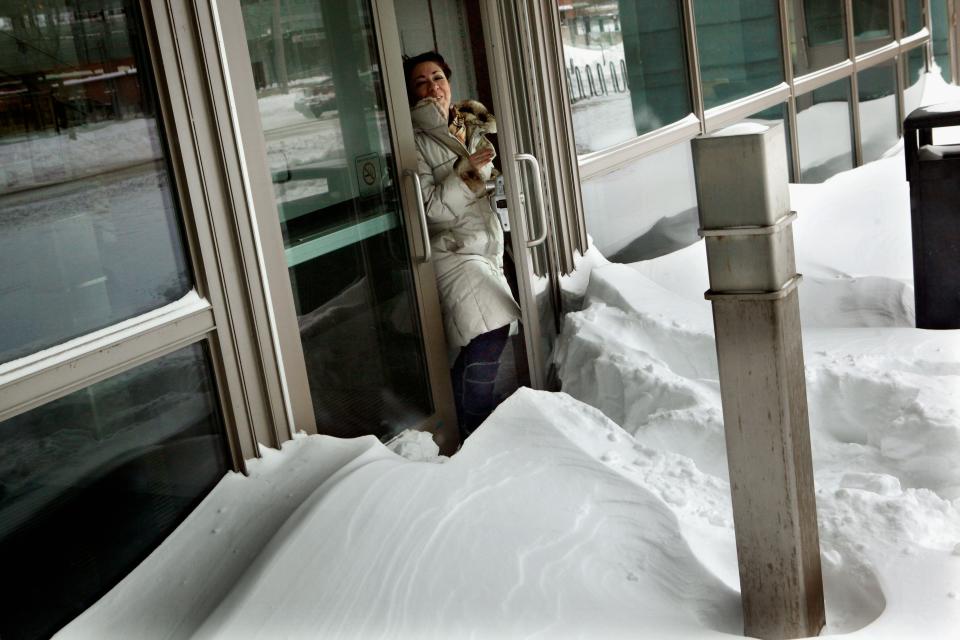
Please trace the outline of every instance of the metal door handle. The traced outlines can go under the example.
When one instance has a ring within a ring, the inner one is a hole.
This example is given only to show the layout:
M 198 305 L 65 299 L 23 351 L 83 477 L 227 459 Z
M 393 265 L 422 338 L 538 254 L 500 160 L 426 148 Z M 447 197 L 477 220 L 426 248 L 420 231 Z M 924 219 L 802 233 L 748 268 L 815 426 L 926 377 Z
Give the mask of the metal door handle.
M 539 236 L 526 242 L 526 247 L 531 248 L 536 247 L 544 242 L 547 236 L 548 230 L 546 213 L 543 201 L 543 193 L 541 173 L 541 168 L 539 163 L 535 156 L 525 153 L 515 154 L 515 160 L 518 162 L 526 161 L 532 163 L 534 170 L 534 178 L 536 193 L 536 201 L 538 205 L 541 228 L 541 232 Z
M 421 262 L 429 262 L 432 258 L 432 251 L 431 247 L 424 203 L 419 175 L 416 170 L 407 169 L 403 173 L 412 179 L 415 191 L 416 199 L 420 221 L 421 236 L 424 247 L 424 254 Z

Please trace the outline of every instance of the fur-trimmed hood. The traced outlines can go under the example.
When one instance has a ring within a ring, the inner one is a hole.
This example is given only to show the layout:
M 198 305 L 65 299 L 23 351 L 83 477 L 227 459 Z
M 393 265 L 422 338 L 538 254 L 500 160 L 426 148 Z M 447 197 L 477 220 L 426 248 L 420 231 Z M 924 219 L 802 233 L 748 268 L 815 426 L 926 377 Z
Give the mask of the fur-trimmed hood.
M 415 132 L 428 136 L 447 148 L 459 157 L 453 168 L 471 191 L 479 198 L 486 193 L 486 181 L 500 174 L 492 166 L 487 173 L 478 172 L 470 163 L 468 156 L 483 148 L 490 148 L 496 156 L 496 151 L 486 134 L 497 132 L 496 121 L 492 113 L 478 101 L 466 100 L 453 104 L 454 117 L 462 122 L 465 132 L 463 143 L 450 132 L 448 118 L 435 98 L 428 97 L 419 101 L 411 112 Z
M 439 102 L 434 98 L 427 97 L 422 99 L 411 108 L 411 117 L 415 131 L 422 131 L 434 135 L 438 135 L 447 130 L 448 122 L 448 115 L 443 112 Z
M 479 135 L 497 132 L 496 120 L 493 114 L 480 102 L 473 100 L 464 100 L 454 104 L 453 108 L 462 119 L 466 129 L 466 140 L 471 141 L 475 135 Z M 449 115 L 443 112 L 438 101 L 434 98 L 428 97 L 419 101 L 411 110 L 411 117 L 415 130 L 423 131 L 435 135 L 440 135 L 447 130 Z

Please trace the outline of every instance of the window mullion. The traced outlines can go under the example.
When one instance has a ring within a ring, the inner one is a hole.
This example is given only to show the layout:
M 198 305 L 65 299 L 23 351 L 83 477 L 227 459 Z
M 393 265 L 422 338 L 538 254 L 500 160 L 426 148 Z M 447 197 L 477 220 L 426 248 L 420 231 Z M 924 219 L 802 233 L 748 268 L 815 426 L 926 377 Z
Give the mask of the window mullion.
M 14 361 L 0 366 L 0 394 L 5 399 L 0 408 L 0 422 L 28 410 L 201 339 L 214 330 L 214 315 L 209 303 L 193 294 L 191 300 L 186 300 L 76 339 L 41 353 Z

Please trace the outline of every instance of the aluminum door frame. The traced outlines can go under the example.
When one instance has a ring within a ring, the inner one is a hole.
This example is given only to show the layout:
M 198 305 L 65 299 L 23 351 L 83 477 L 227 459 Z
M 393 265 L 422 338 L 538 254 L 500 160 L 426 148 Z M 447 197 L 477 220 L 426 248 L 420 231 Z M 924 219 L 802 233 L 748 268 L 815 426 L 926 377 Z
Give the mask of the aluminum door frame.
M 229 84 L 233 99 L 230 117 L 238 134 L 243 186 L 251 211 L 251 223 L 259 236 L 262 265 L 269 285 L 264 292 L 273 311 L 280 349 L 276 366 L 281 370 L 295 429 L 309 433 L 318 433 L 307 377 L 307 370 L 295 312 L 293 293 L 287 267 L 267 160 L 266 149 L 240 3 L 212 0 L 213 9 L 221 25 L 219 46 L 228 65 Z M 434 413 L 411 428 L 433 432 L 442 453 L 452 454 L 460 445 L 435 271 L 429 259 L 429 246 L 423 219 L 418 210 L 418 194 L 407 174 L 417 170 L 417 157 L 402 65 L 402 51 L 393 0 L 369 0 L 383 87 L 395 174 L 402 207 L 401 213 L 411 262 L 411 269 Z
M 577 160 L 573 144 L 572 121 L 560 57 L 558 16 L 555 7 L 545 8 L 535 0 L 485 0 L 480 4 L 494 107 L 497 116 L 501 163 L 506 184 L 511 227 L 511 244 L 516 269 L 531 386 L 538 389 L 555 389 L 559 384 L 550 360 L 553 341 L 558 337 L 562 312 L 559 275 L 573 271 L 573 252 L 586 250 Z M 533 180 L 524 181 L 520 162 L 529 162 L 531 156 L 538 161 L 539 176 L 528 174 Z M 523 94 L 530 100 L 524 105 L 532 117 L 522 118 L 518 104 Z M 546 256 L 531 254 L 531 248 L 542 239 Z M 552 308 L 542 314 L 537 295 L 545 297 Z M 529 197 L 524 195 L 525 181 Z

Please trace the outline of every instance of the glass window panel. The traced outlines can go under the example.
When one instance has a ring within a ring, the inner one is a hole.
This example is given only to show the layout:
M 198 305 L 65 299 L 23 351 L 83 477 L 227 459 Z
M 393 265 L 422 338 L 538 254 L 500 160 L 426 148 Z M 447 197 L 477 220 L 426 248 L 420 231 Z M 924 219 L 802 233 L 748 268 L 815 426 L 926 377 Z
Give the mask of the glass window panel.
M 277 208 L 316 418 L 321 432 L 347 438 L 371 433 L 386 438 L 423 420 L 433 412 L 414 284 L 393 160 L 384 96 L 369 2 L 304 2 L 292 0 L 244 0 L 241 5 Z
M 836 0 L 788 0 L 788 8 L 790 16 L 791 52 L 795 76 L 800 76 L 846 60 L 848 56 L 845 23 L 844 3 Z
M 856 52 L 860 54 L 883 46 L 893 41 L 892 16 L 891 0 L 854 0 L 852 5 Z
M 891 60 L 858 73 L 858 98 L 860 113 L 861 140 L 863 161 L 868 162 L 878 159 L 898 142 L 898 122 L 896 90 L 897 84 L 895 61 Z
M 807 183 L 820 182 L 841 171 L 853 168 L 854 164 L 852 130 L 850 116 L 850 81 L 845 78 L 797 98 L 797 130 L 801 171 L 801 182 Z
M 0 32 L 0 251 L 0 362 L 20 357 L 173 302 L 189 291 L 192 283 L 179 227 L 179 213 L 160 128 L 154 85 L 138 4 L 121 0 L 89 0 L 82 2 L 57 1 L 10 4 L 9 28 Z
M 207 354 L 201 345 L 195 344 L 0 423 L 0 564 L 3 568 L 0 596 L 5 605 L 0 624 L 0 638 L 45 638 L 92 604 L 149 554 L 185 517 L 230 468 L 230 460 Z
M 904 100 L 905 116 L 921 106 L 923 88 L 925 83 L 926 59 L 923 46 L 909 50 L 903 57 L 904 71 L 907 85 L 904 91 Z
M 933 51 L 933 58 L 940 70 L 940 74 L 946 82 L 952 82 L 952 76 L 950 54 L 950 32 L 949 28 L 950 22 L 948 12 L 947 0 L 930 0 L 932 34 L 931 39 Z
M 793 166 L 791 159 L 793 152 L 788 119 L 786 102 L 753 114 L 744 121 L 749 122 L 753 122 L 770 126 L 774 126 L 780 123 L 783 127 L 782 130 L 785 138 L 788 173 L 788 178 L 791 182 L 795 181 Z
M 610 260 L 625 263 L 654 258 L 696 242 L 698 224 L 696 191 L 692 158 L 689 143 L 682 143 L 641 158 L 627 166 L 609 174 L 592 178 L 582 183 L 582 190 L 586 225 L 596 247 Z
M 571 96 L 574 130 L 578 154 L 599 150 L 630 139 L 681 119 L 691 113 L 680 1 L 648 0 L 590 0 L 560 6 L 561 34 Z M 603 30 L 582 29 L 585 21 L 592 25 L 603 24 Z
M 783 81 L 783 73 L 778 2 L 774 0 L 694 0 L 700 68 L 705 107 L 709 109 L 775 86 Z
M 904 0 L 905 8 L 905 21 L 906 31 L 905 35 L 910 35 L 919 32 L 925 26 L 923 20 L 922 0 Z

